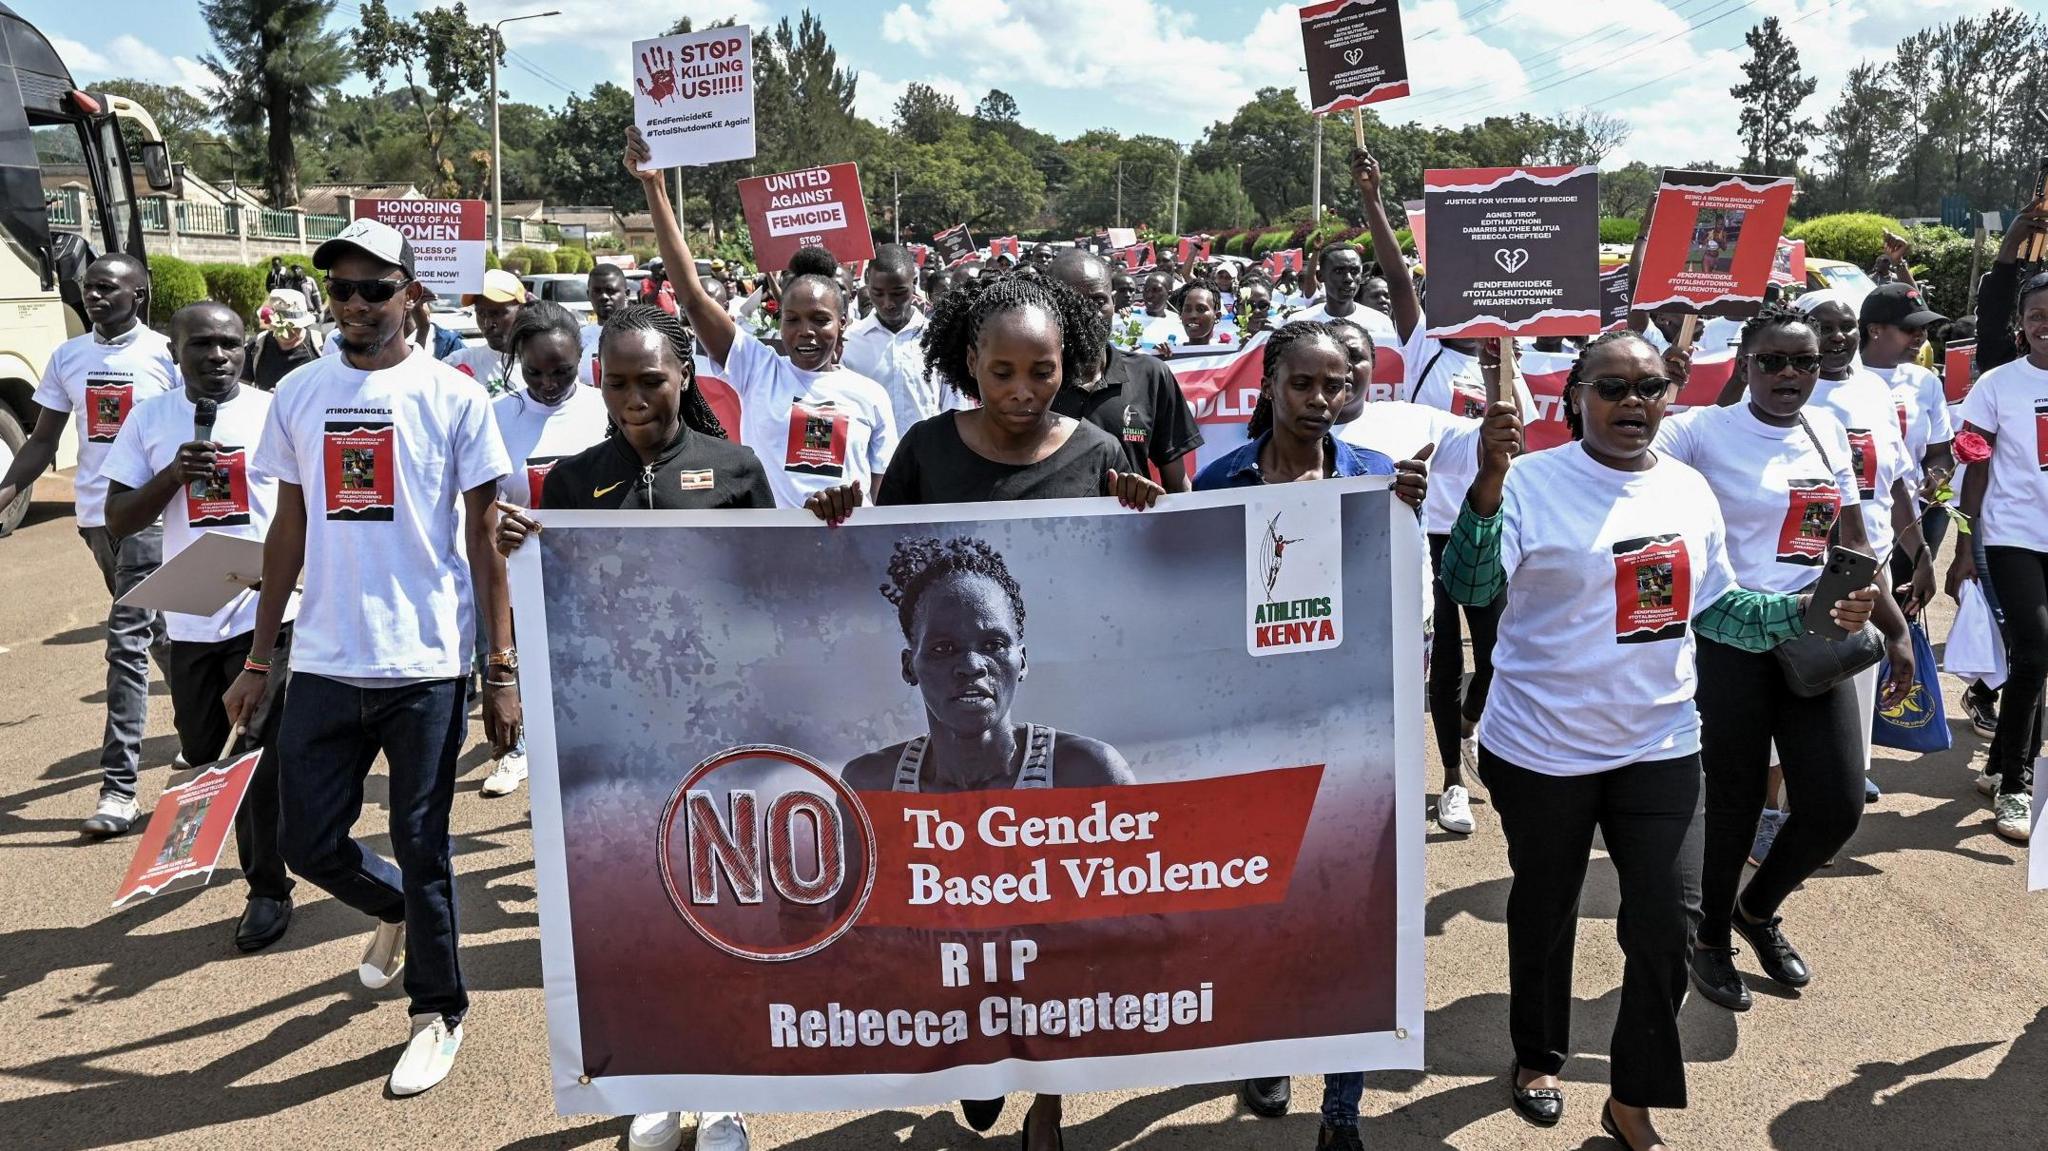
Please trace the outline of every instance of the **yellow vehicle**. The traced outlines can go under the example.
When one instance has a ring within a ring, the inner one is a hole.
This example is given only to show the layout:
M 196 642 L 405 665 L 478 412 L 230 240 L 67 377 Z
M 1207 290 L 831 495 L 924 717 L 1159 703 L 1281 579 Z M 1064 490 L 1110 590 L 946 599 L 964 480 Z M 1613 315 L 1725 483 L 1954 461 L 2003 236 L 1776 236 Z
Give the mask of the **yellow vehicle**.
M 1864 268 L 1844 261 L 1817 258 L 1809 256 L 1806 260 L 1807 280 L 1805 290 L 1834 289 L 1853 299 L 1857 304 L 1876 287 Z
M 100 255 L 117 251 L 146 259 L 129 152 L 122 130 L 124 123 L 140 139 L 139 154 L 151 190 L 169 190 L 173 181 L 167 149 L 149 112 L 123 98 L 79 91 L 65 64 L 42 33 L 4 3 L 0 3 L 0 166 L 0 468 L 11 462 L 40 411 L 31 398 L 51 353 L 63 341 L 87 330 L 81 286 L 87 266 Z M 0 510 L 0 536 L 17 527 L 29 504 L 26 492 L 11 508 Z M 76 437 L 66 436 L 55 465 L 61 469 L 76 463 Z

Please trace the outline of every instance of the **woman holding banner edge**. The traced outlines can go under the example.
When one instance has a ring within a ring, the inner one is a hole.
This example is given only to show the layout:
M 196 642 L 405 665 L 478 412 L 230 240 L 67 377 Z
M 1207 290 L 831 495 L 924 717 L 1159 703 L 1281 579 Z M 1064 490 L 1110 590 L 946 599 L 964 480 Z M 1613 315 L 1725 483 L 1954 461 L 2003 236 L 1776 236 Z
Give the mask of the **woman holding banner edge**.
M 1505 595 L 1493 697 L 1480 725 L 1480 770 L 1501 819 L 1514 878 L 1508 908 L 1512 1104 L 1525 1121 L 1548 1128 L 1563 1119 L 1564 1097 L 1559 1078 L 1570 1045 L 1571 984 L 1580 892 L 1595 831 L 1601 832 L 1620 882 L 1617 930 L 1626 960 L 1601 1126 L 1632 1151 L 1662 1149 L 1649 1109 L 1686 1106 L 1686 1086 L 1677 1017 L 1685 986 L 1685 924 L 1680 875 L 1681 846 L 1698 800 L 1701 775 L 1692 646 L 1695 632 L 1747 651 L 1764 651 L 1803 632 L 1804 597 L 1753 592 L 1736 586 L 1717 500 L 1699 473 L 1650 449 L 1673 389 L 1658 351 L 1637 334 L 1621 331 L 1597 338 L 1579 355 L 1565 387 L 1566 416 L 1577 443 L 1522 458 L 1521 419 L 1513 402 L 1493 403 L 1483 429 L 1480 466 L 1443 553 L 1441 580 L 1462 604 L 1485 603 Z M 1864 588 L 1832 607 L 1834 621 L 1853 630 L 1869 619 L 1875 592 Z

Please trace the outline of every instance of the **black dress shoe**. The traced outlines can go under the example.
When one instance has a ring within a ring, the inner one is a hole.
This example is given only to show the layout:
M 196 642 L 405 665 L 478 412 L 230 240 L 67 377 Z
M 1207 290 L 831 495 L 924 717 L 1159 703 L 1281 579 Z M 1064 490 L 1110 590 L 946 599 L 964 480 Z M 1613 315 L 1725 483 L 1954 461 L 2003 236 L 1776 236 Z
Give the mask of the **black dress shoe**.
M 1801 955 L 1787 940 L 1781 930 L 1782 917 L 1774 917 L 1762 923 L 1749 923 L 1738 908 L 1731 924 L 1752 947 L 1760 966 L 1768 977 L 1783 985 L 1794 988 L 1803 988 L 1811 982 L 1811 971 Z
M 1610 1099 L 1602 1104 L 1601 1125 L 1606 1134 L 1621 1145 L 1627 1151 L 1635 1151 L 1633 1144 L 1624 1136 L 1612 1114 Z
M 1277 1118 L 1285 1116 L 1289 1109 L 1291 1098 L 1291 1080 L 1285 1076 L 1247 1079 L 1240 1084 L 1240 1096 L 1247 1108 L 1260 1117 Z
M 1692 983 L 1708 1000 L 1731 1011 L 1743 1013 L 1752 1007 L 1752 996 L 1733 964 L 1734 948 L 1706 947 L 1689 943 L 1687 949 L 1687 964 Z
M 1508 1078 L 1514 1108 L 1525 1120 L 1536 1126 L 1548 1128 L 1559 1124 L 1564 1112 L 1564 1098 L 1560 1088 L 1523 1087 L 1519 1085 L 1519 1064 L 1512 1061 Z
M 1028 1110 L 1020 1133 L 1020 1148 L 1024 1151 L 1030 1151 L 1031 1145 L 1031 1114 Z M 1064 1151 L 1064 1135 L 1063 1128 L 1056 1133 L 1056 1145 L 1060 1151 Z
M 984 1133 L 991 1129 L 1000 1118 L 1006 1102 L 1005 1096 L 992 1099 L 972 1100 L 961 1100 L 959 1104 L 962 1114 L 971 1128 L 979 1133 Z
M 281 938 L 288 928 L 292 915 L 292 904 L 289 896 L 279 899 L 260 896 L 249 896 L 237 926 L 235 940 L 237 948 L 246 954 L 260 951 Z

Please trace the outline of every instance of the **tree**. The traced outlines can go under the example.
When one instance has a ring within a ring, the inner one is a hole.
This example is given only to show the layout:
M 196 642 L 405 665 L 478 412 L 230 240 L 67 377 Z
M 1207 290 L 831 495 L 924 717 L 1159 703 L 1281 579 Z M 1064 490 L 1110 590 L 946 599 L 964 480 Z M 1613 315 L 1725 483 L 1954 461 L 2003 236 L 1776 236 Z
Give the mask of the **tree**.
M 359 66 L 370 77 L 380 96 L 386 91 L 386 74 L 395 72 L 402 76 L 422 128 L 431 174 L 426 183 L 428 190 L 451 195 L 463 190 L 454 161 L 450 157 L 450 138 L 460 105 L 486 95 L 494 57 L 502 64 L 502 47 L 489 27 L 471 21 L 462 2 L 450 8 L 423 9 L 409 17 L 392 17 L 384 0 L 369 0 L 361 9 L 360 23 L 352 38 Z
M 623 166 L 625 132 L 634 122 L 633 95 L 620 85 L 606 82 L 596 85 L 587 96 L 571 95 L 549 127 L 542 151 L 550 196 L 563 204 L 614 205 L 624 214 L 640 210 L 641 192 L 638 182 Z
M 1554 153 L 1558 163 L 1580 165 L 1598 165 L 1612 152 L 1627 142 L 1633 130 L 1628 121 L 1620 117 L 1586 108 L 1556 120 L 1556 144 Z
M 325 23 L 334 6 L 333 0 L 203 0 L 200 6 L 219 54 L 208 53 L 201 59 L 219 82 L 206 93 L 219 107 L 222 119 L 233 128 L 264 132 L 265 182 L 271 204 L 281 207 L 297 204 L 299 194 L 298 140 L 317 128 L 327 95 L 351 70 L 341 35 L 325 31 Z
M 1890 169 L 1898 156 L 1905 132 L 1904 101 L 1892 85 L 1888 67 L 1863 61 L 1849 71 L 1841 96 L 1822 122 L 1823 145 L 1820 157 L 1830 173 L 1820 188 L 1817 207 L 1823 211 L 1868 210 L 1876 205 L 1878 182 Z
M 940 141 L 961 119 L 959 107 L 953 98 L 919 82 L 911 82 L 895 105 L 894 130 L 913 143 L 930 145 Z
M 1602 172 L 1598 181 L 1602 216 L 1638 219 L 1655 196 L 1661 180 L 1661 172 L 1640 160 L 1616 170 Z
M 977 105 L 973 115 L 978 127 L 1000 128 L 1019 124 L 1019 109 L 1013 97 L 998 89 L 991 89 Z
M 1768 17 L 1744 35 L 1750 55 L 1742 67 L 1746 82 L 1730 89 L 1730 94 L 1743 102 L 1739 133 L 1747 148 L 1745 167 L 1764 174 L 1795 174 L 1797 161 L 1808 152 L 1806 138 L 1817 130 L 1810 120 L 1796 118 L 1801 104 L 1817 90 L 1818 80 L 1803 73 L 1797 48 L 1786 35 L 1778 17 Z

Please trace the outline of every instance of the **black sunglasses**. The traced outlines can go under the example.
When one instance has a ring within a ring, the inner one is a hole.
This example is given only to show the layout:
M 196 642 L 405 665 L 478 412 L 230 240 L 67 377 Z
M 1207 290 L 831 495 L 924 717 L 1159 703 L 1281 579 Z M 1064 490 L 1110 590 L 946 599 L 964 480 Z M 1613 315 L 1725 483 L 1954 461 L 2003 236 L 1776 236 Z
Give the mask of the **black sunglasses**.
M 1612 377 L 1580 381 L 1591 389 L 1605 402 L 1618 402 L 1631 392 L 1647 403 L 1663 396 L 1673 385 L 1673 381 L 1663 377 L 1650 377 L 1634 380 Z
M 369 304 L 380 304 L 387 302 L 411 281 L 410 277 L 394 280 L 381 278 L 373 279 L 344 279 L 329 276 L 325 281 L 329 296 L 336 303 L 348 302 L 359 295 Z
M 1817 371 L 1821 363 L 1821 357 L 1817 354 L 1753 353 L 1750 358 L 1765 374 L 1778 374 L 1789 366 L 1802 373 Z

